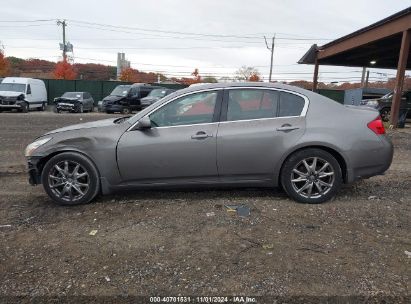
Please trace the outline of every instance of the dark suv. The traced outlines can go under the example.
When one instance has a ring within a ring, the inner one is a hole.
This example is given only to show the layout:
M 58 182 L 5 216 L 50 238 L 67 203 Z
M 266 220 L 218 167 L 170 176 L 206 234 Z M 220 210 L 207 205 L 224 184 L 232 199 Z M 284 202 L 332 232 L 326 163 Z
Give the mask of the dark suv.
M 393 95 L 393 92 L 391 92 L 377 99 L 372 99 L 364 100 L 359 104 L 362 106 L 366 106 L 371 107 L 377 109 L 380 113 L 383 121 L 389 121 L 391 112 L 391 108 Z M 411 115 L 411 91 L 404 91 L 401 97 L 400 110 L 407 110 L 409 119 Z
M 161 87 L 157 86 L 153 86 L 148 84 L 142 83 L 138 83 L 130 85 L 119 85 L 112 91 L 110 95 L 104 98 L 99 105 L 99 110 L 107 113 L 111 113 L 120 112 L 124 114 L 132 113 L 132 111 L 138 111 L 142 109 L 141 102 L 141 98 L 145 97 L 153 90 Z

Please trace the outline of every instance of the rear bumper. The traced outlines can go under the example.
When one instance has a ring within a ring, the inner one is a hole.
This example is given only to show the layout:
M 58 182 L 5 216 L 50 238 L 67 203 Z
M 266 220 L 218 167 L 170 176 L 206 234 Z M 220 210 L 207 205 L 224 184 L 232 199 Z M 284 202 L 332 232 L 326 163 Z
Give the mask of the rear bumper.
M 347 183 L 353 182 L 357 180 L 369 178 L 373 176 L 379 175 L 383 175 L 389 168 L 392 162 L 393 156 L 393 146 L 390 140 L 385 136 L 380 136 L 381 146 L 375 153 L 370 153 L 361 157 L 362 160 L 357 161 L 355 165 L 347 170 Z

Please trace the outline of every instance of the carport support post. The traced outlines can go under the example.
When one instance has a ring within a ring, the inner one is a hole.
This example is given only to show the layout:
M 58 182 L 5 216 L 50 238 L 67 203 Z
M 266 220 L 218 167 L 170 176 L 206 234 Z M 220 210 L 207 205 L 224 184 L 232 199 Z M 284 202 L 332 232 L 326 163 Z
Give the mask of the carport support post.
M 390 121 L 391 127 L 395 128 L 397 127 L 401 98 L 406 67 L 408 59 L 410 46 L 411 36 L 411 29 L 403 32 L 398 64 L 393 97 L 393 100 L 391 108 L 391 117 Z
M 312 90 L 314 93 L 317 89 L 318 83 L 318 75 L 319 69 L 318 58 L 318 54 L 316 54 L 315 63 L 313 79 L 313 85 Z

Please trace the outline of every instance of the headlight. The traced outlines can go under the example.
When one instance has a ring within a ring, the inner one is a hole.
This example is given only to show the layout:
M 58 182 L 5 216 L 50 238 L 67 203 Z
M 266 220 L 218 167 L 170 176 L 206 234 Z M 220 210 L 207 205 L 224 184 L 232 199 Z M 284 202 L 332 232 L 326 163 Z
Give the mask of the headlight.
M 38 140 L 28 145 L 25 150 L 25 156 L 27 157 L 31 156 L 34 151 L 39 147 L 43 145 L 52 139 L 52 137 L 47 137 Z
M 368 101 L 365 103 L 368 107 L 369 106 L 375 107 L 379 105 L 378 101 L 372 100 Z

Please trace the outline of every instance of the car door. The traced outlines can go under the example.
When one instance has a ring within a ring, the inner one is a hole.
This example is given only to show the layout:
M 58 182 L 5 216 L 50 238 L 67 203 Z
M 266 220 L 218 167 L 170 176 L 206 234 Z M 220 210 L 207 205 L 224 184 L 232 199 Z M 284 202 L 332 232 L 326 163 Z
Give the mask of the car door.
M 305 126 L 305 113 L 308 106 L 308 99 L 301 95 L 286 91 L 262 88 L 230 88 L 225 90 L 222 111 L 222 118 L 218 129 L 217 140 L 217 162 L 220 179 L 225 180 L 271 180 L 278 161 L 289 148 L 294 145 L 304 132 Z
M 174 184 L 183 183 L 215 181 L 218 177 L 216 162 L 216 139 L 219 113 L 221 108 L 222 96 L 222 90 L 212 90 L 208 91 L 197 92 L 178 97 L 162 105 L 145 116 L 150 118 L 152 125 L 151 129 L 139 130 L 130 130 L 124 133 L 118 142 L 118 165 L 123 181 L 131 183 L 170 183 Z

